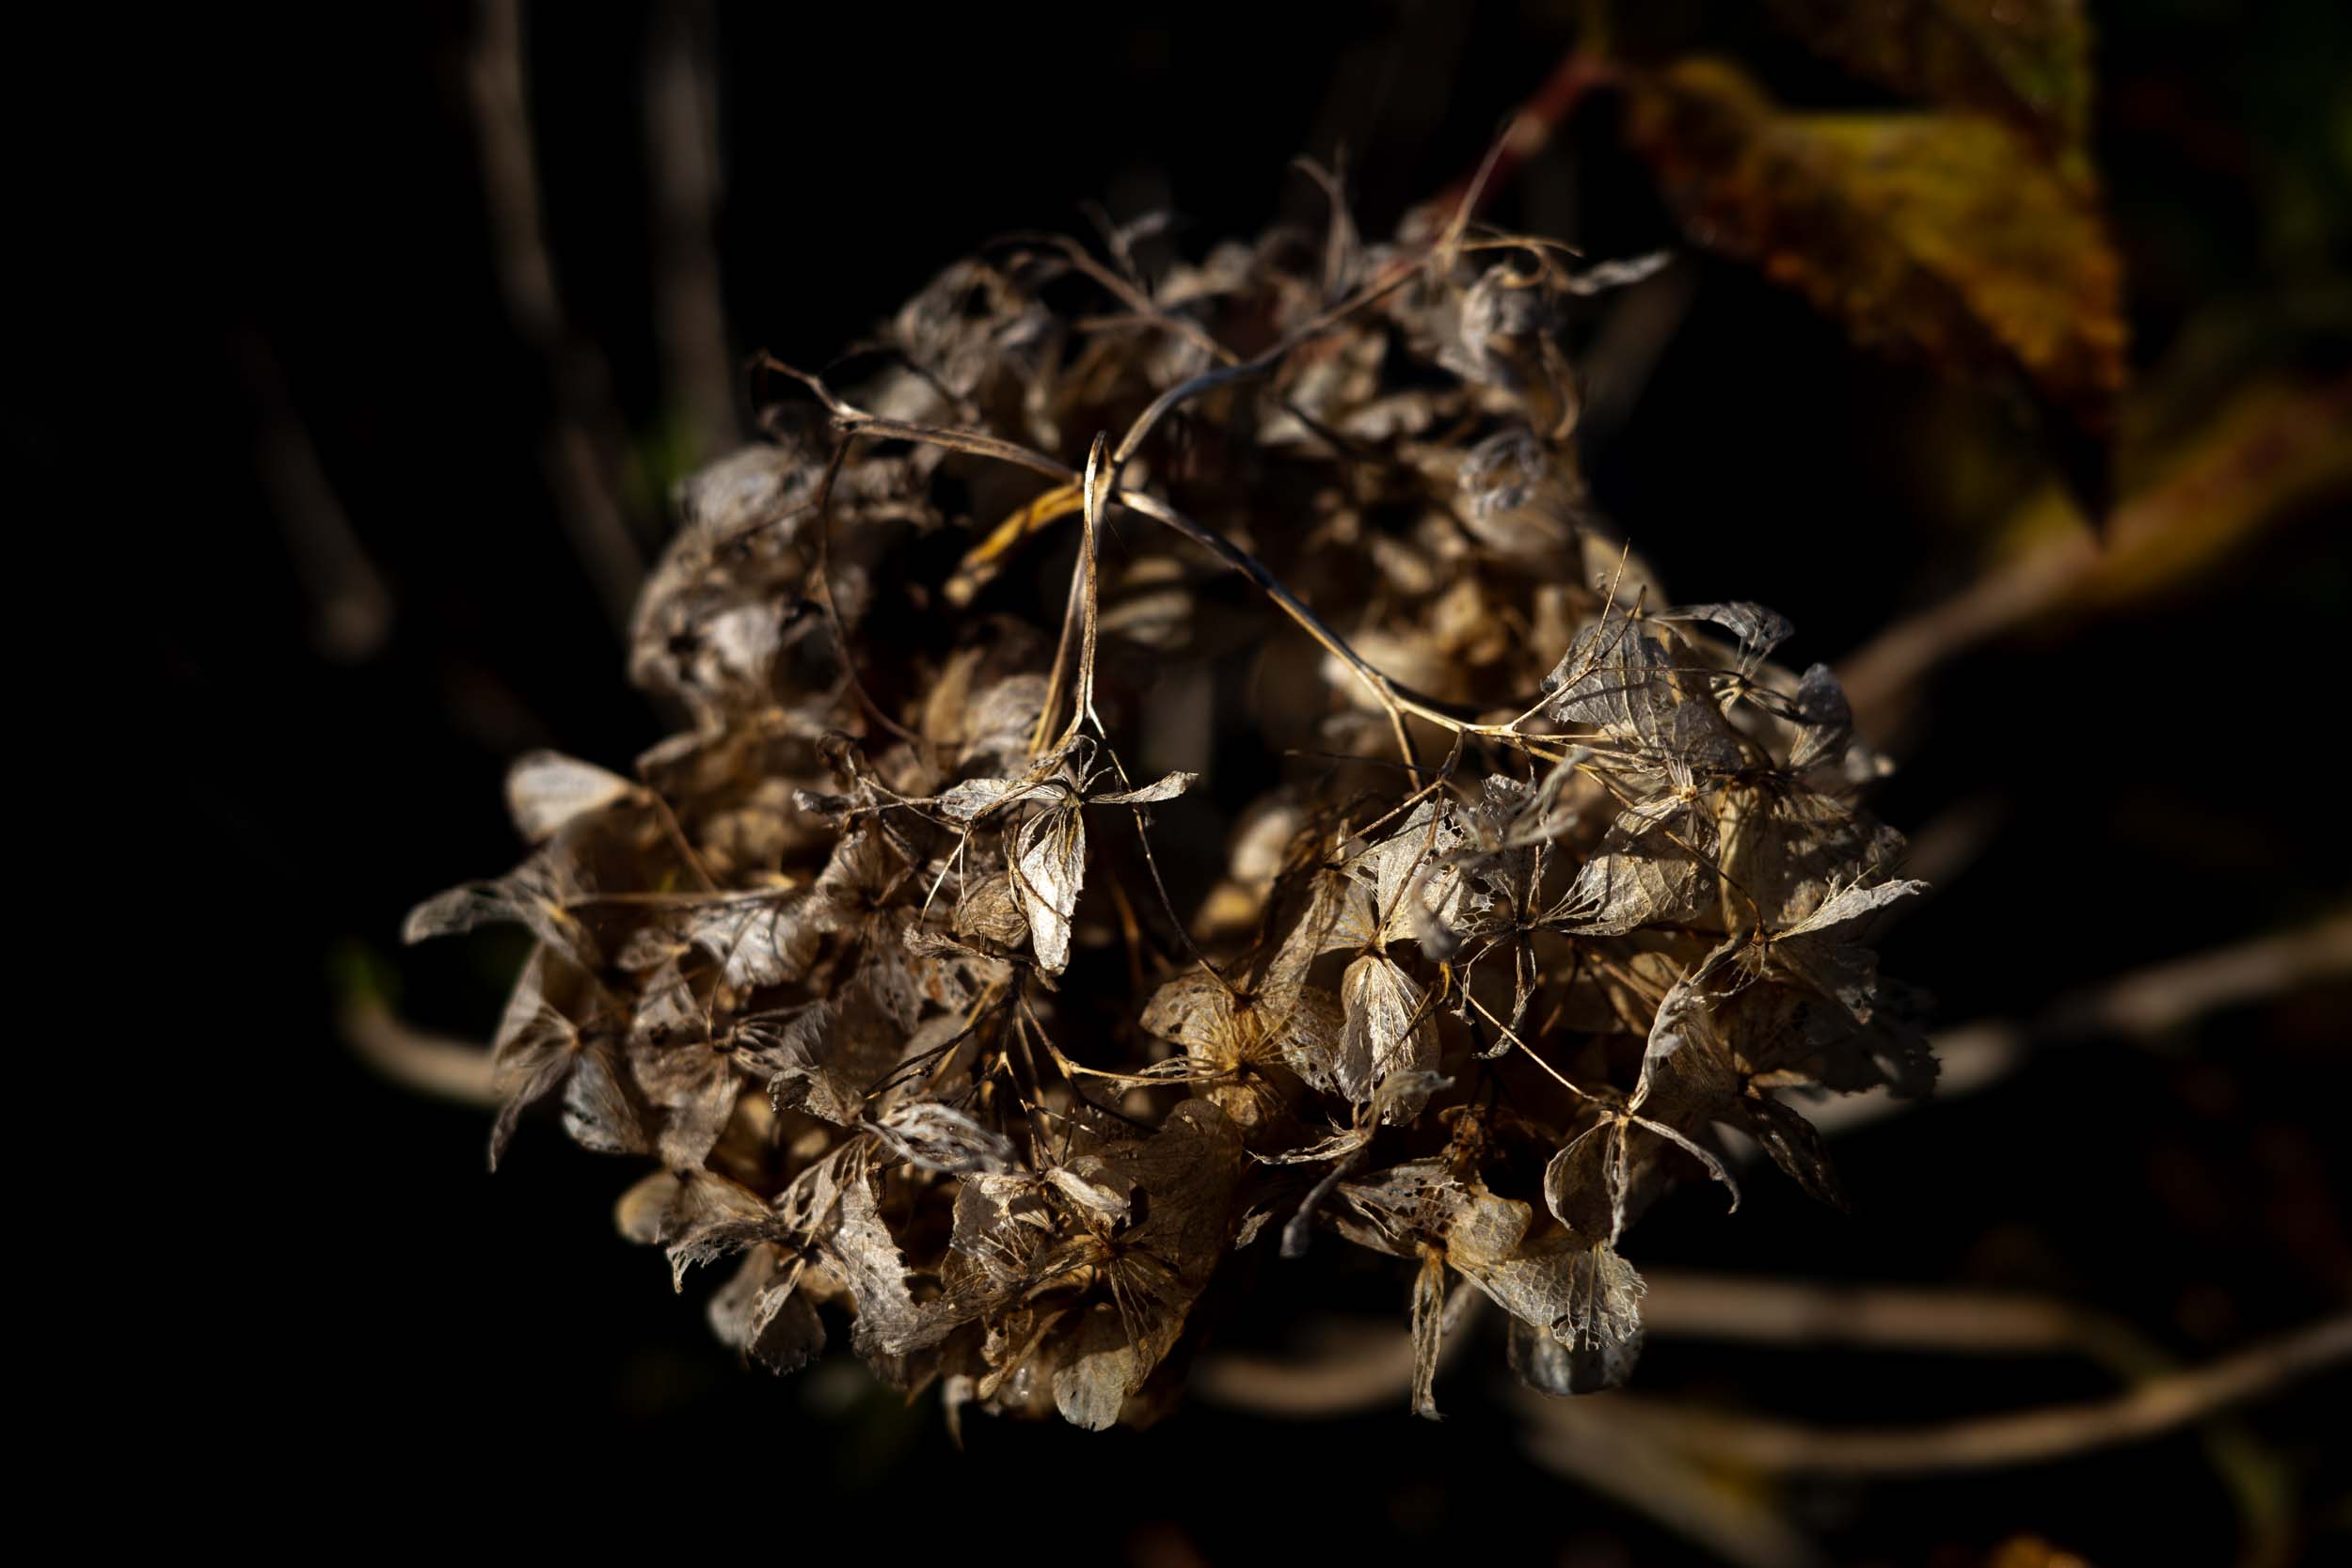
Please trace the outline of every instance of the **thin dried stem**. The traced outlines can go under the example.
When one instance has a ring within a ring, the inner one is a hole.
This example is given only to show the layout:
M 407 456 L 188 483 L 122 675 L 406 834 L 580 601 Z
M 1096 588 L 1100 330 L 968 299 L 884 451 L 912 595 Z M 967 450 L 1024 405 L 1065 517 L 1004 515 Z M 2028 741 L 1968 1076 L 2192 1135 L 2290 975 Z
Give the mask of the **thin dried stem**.
M 2155 483 L 2127 499 L 2108 520 L 2105 544 L 2065 519 L 2070 505 L 2055 488 L 2032 499 L 2005 531 L 2032 531 L 2045 541 L 2011 562 L 1995 567 L 1955 596 L 1894 624 L 1839 664 L 1838 673 L 1859 723 L 1873 733 L 1892 734 L 1925 692 L 1936 669 L 1973 648 L 2068 613 L 2090 613 L 2195 578 L 2197 570 L 2237 539 L 2283 516 L 2306 498 L 2352 481 L 2352 446 L 2342 435 L 2352 415 L 2352 377 L 2313 387 L 2262 386 L 2241 395 Z
M 347 1004 L 337 1015 L 338 1028 L 347 1045 L 370 1067 L 401 1085 L 450 1102 L 489 1109 L 503 1097 L 495 1082 L 491 1053 L 475 1042 L 424 1031 L 406 1024 L 380 1001 L 366 998 Z
M 614 626 L 626 626 L 645 565 L 614 475 L 627 463 L 626 427 L 612 398 L 610 372 L 599 356 L 574 337 L 566 324 L 544 232 L 536 152 L 525 100 L 519 0 L 477 0 L 475 27 L 463 75 L 483 179 L 495 270 L 509 316 L 545 365 L 555 408 L 540 438 L 540 462 L 564 523 Z
M 652 286 L 656 333 L 667 395 L 691 436 L 697 461 L 707 461 L 734 448 L 742 433 L 736 404 L 736 355 L 729 349 L 715 231 L 721 191 L 713 15 L 707 0 L 663 0 L 655 9 L 645 66 L 644 98 L 652 214 Z
M 2109 1447 L 2146 1441 L 2208 1418 L 2233 1406 L 2273 1395 L 2352 1359 L 2352 1314 L 2344 1314 L 2248 1349 L 2205 1367 L 2153 1379 L 2113 1399 L 1924 1426 L 1833 1430 L 1617 1394 L 1604 1402 L 1613 1418 L 1629 1428 L 1706 1459 L 1767 1474 L 1907 1475 L 2005 1467 L 2067 1459 Z M 1539 1419 L 1547 1407 L 1523 1400 Z

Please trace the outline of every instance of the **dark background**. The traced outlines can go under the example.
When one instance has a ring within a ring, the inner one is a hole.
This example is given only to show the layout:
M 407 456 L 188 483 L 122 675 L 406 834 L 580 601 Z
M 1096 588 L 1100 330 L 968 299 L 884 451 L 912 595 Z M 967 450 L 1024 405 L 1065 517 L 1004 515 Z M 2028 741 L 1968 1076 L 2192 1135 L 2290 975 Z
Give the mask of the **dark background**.
M 421 1026 L 486 1037 L 518 950 L 496 938 L 403 952 L 395 932 L 410 902 L 516 857 L 498 792 L 505 760 L 542 744 L 617 766 L 665 731 L 639 694 L 535 453 L 583 366 L 600 366 L 628 441 L 639 518 L 691 451 L 657 348 L 644 112 L 646 7 L 529 7 L 525 70 L 568 357 L 550 362 L 501 297 L 461 73 L 472 13 L 459 6 L 246 13 L 192 40 L 184 119 L 152 151 L 202 193 L 199 214 L 151 254 L 197 296 L 184 317 L 145 293 L 116 298 L 116 316 L 153 346 L 120 395 L 169 393 L 174 491 L 219 526 L 160 527 L 154 747 L 190 764 L 175 840 L 192 880 L 258 912 L 216 918 L 269 982 L 237 1026 L 271 1160 L 314 1196 L 247 1372 L 290 1400 L 286 1444 L 251 1482 L 419 1521 L 474 1517 L 504 1532 L 665 1528 L 680 1551 L 742 1528 L 790 1553 L 863 1520 L 880 1550 L 1011 1550 L 1154 1564 L 1467 1551 L 1582 1563 L 1705 1560 L 1641 1517 L 1533 1467 L 1495 1399 L 1500 1346 L 1475 1348 L 1448 1377 L 1444 1425 L 1380 1417 L 1296 1427 L 1198 1405 L 1142 1435 L 980 1423 L 958 1458 L 929 1399 L 902 1411 L 846 1360 L 784 1384 L 739 1368 L 608 1214 L 633 1172 L 531 1126 L 495 1180 L 482 1174 L 485 1117 L 389 1086 L 339 1042 L 337 1006 L 373 986 Z M 1573 38 L 1573 7 L 1093 8 L 1062 19 L 996 8 L 717 7 L 718 254 L 732 348 L 817 365 L 989 234 L 1172 205 L 1186 250 L 1322 209 L 1288 160 L 1343 145 L 1368 233 L 1463 175 Z M 2346 893 L 2338 767 L 2352 543 L 2340 495 L 2298 509 L 2188 587 L 1983 650 L 1946 671 L 1895 743 L 1904 764 L 1882 814 L 1914 832 L 1965 805 L 1997 831 L 1944 892 L 1886 937 L 1886 968 L 1936 992 L 1946 1022 L 2024 1013 L 2108 974 L 2320 916 Z M 1633 1261 L 1809 1277 L 2031 1288 L 2097 1306 L 2191 1362 L 2341 1308 L 2352 1289 L 2340 1164 L 2347 990 L 2220 1015 L 2155 1047 L 2098 1040 L 2046 1054 L 1996 1088 L 1841 1140 L 1851 1217 L 1762 1180 L 1732 1220 L 1706 1191 L 1670 1197 L 1632 1239 Z M 1684 599 L 1757 597 L 1797 622 L 1796 657 L 1831 659 L 1966 581 L 2035 459 L 1989 401 L 1857 353 L 1835 326 L 1737 265 L 1687 257 L 1690 306 L 1652 367 L 1597 395 L 1582 438 L 1597 498 Z M 2344 373 L 2351 52 L 2341 8 L 2165 3 L 2100 6 L 2098 161 L 2129 286 L 2136 368 L 2158 378 L 2198 343 L 2210 380 Z M 1800 1488 L 1790 1504 L 1841 1560 L 1959 1563 L 2029 1531 L 2103 1562 L 2232 1560 L 2240 1528 L 2202 1447 L 2187 1435 L 2049 1466 L 1897 1484 Z M 1656 1341 L 1637 1383 L 1825 1421 L 1933 1419 L 2102 1392 L 2094 1369 Z M 1496 206 L 1604 257 L 1677 242 L 1599 99 Z M 2241 1419 L 2303 1522 L 2294 1552 L 2345 1544 L 2343 1380 L 2276 1400 Z M 1873 101 L 1775 36 L 1751 6 L 1677 11 L 1815 102 Z M 1270 1313 L 1330 1291 L 1403 1315 L 1403 1279 L 1314 1257 L 1261 1287 Z

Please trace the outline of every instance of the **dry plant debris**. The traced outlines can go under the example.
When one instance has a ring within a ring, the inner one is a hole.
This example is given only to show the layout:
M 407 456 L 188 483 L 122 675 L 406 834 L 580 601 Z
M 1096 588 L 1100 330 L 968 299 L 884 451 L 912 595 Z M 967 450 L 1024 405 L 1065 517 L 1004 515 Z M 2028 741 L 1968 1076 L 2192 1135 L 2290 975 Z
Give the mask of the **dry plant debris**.
M 680 529 L 638 601 L 629 673 L 692 721 L 622 773 L 551 753 L 516 763 L 508 798 L 529 858 L 416 909 L 410 940 L 515 921 L 538 939 L 498 1033 L 494 1166 L 531 1108 L 548 1101 L 581 1146 L 658 1164 L 619 1205 L 625 1233 L 666 1249 L 675 1272 L 732 1260 L 709 1313 L 720 1337 L 777 1372 L 807 1364 L 847 1315 L 851 1348 L 896 1386 L 941 1386 L 951 1420 L 971 1405 L 1104 1428 L 1166 1409 L 1192 1348 L 1250 1275 L 1329 1233 L 1402 1260 L 1425 1416 L 1454 1293 L 1480 1291 L 1510 1315 L 1510 1361 L 1534 1387 L 1568 1394 L 1623 1383 L 1641 1344 L 1641 1277 L 1619 1249 L 1643 1209 L 1677 1178 L 1730 1180 L 1718 1129 L 1746 1132 L 1811 1194 L 1837 1201 L 1836 1175 L 1796 1097 L 1932 1083 L 1915 997 L 1878 974 L 1867 926 L 1923 884 L 1897 877 L 1903 842 L 1856 803 L 1884 764 L 1858 742 L 1835 679 L 1773 662 L 1788 624 L 1755 603 L 1676 606 L 1586 509 L 1571 444 L 1578 404 L 1563 331 L 1577 300 L 1654 271 L 1659 258 L 1580 270 L 1561 245 L 1423 214 L 1394 243 L 1332 224 L 1148 265 L 1150 225 L 1110 233 L 1104 254 L 1058 237 L 1016 236 L 949 268 L 825 377 L 769 365 L 766 436 L 680 487 Z

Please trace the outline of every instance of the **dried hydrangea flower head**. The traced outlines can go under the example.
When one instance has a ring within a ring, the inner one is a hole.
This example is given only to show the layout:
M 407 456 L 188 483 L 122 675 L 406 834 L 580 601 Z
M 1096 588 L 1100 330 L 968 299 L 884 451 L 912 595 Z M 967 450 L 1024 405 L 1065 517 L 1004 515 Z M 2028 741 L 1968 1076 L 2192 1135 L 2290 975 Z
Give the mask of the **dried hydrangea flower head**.
M 709 1311 L 721 1337 L 779 1372 L 819 1354 L 831 1322 L 882 1378 L 970 1405 L 1104 1427 L 1164 1409 L 1219 1288 L 1326 1233 L 1403 1259 L 1425 1414 L 1450 1292 L 1478 1291 L 1510 1315 L 1512 1365 L 1536 1387 L 1572 1393 L 1623 1382 L 1639 1352 L 1641 1278 L 1618 1250 L 1643 1207 L 1677 1177 L 1731 1180 L 1718 1130 L 1743 1132 L 1811 1193 L 1837 1196 L 1822 1145 L 1786 1091 L 1924 1090 L 1934 1071 L 1912 1012 L 1860 939 L 1873 913 L 1920 885 L 1894 879 L 1902 842 L 1854 803 L 1876 772 L 1828 671 L 1774 664 L 1788 623 L 1747 602 L 1676 607 L 1584 511 L 1570 442 L 1578 404 L 1559 339 L 1574 297 L 1642 276 L 1653 262 L 1573 272 L 1549 243 L 1464 229 L 1368 246 L 1342 221 L 1323 242 L 1286 232 L 1148 271 L 1122 234 L 1106 262 L 1073 242 L 1022 239 L 949 268 L 886 325 L 860 380 L 771 369 L 767 436 L 681 486 L 678 531 L 638 605 L 629 673 L 692 721 L 622 774 L 549 753 L 521 759 L 508 784 L 528 860 L 418 908 L 411 939 L 513 920 L 538 939 L 498 1034 L 495 1164 L 531 1106 L 552 1101 L 575 1141 L 655 1165 L 620 1206 L 624 1231 L 666 1248 L 675 1270 L 734 1259 Z

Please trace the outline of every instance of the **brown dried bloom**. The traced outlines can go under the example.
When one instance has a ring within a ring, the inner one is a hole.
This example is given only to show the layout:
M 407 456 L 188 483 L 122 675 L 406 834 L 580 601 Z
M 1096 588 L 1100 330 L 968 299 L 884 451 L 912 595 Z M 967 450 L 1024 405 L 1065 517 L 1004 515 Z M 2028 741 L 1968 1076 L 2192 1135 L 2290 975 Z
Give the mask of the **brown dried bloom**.
M 508 792 L 530 858 L 414 911 L 411 940 L 503 919 L 538 938 L 499 1032 L 494 1165 L 530 1106 L 552 1101 L 580 1144 L 659 1164 L 622 1202 L 622 1228 L 690 1266 L 737 1259 L 710 1311 L 721 1337 L 779 1372 L 808 1362 L 846 1310 L 853 1349 L 893 1385 L 1100 1428 L 1163 1409 L 1238 1253 L 1305 1248 L 1318 1228 L 1406 1260 L 1424 1415 L 1449 1293 L 1464 1280 L 1510 1314 L 1512 1364 L 1536 1387 L 1572 1393 L 1623 1382 L 1641 1342 L 1640 1277 L 1618 1251 L 1630 1220 L 1677 1175 L 1730 1180 L 1717 1129 L 1742 1131 L 1811 1193 L 1837 1196 L 1820 1139 L 1784 1093 L 1927 1087 L 1933 1062 L 1861 935 L 1873 912 L 1921 885 L 1891 879 L 1902 843 L 1852 801 L 1876 772 L 1829 672 L 1771 662 L 1790 627 L 1753 603 L 1674 607 L 1586 513 L 1569 443 L 1578 404 L 1559 337 L 1572 302 L 1652 263 L 1572 272 L 1551 243 L 1465 228 L 1363 245 L 1343 219 L 1323 241 L 1284 231 L 1151 270 L 1125 231 L 1105 261 L 1065 240 L 1018 238 L 948 269 L 886 325 L 854 379 L 772 369 L 767 436 L 681 486 L 679 531 L 638 604 L 629 673 L 692 720 L 624 775 L 550 753 L 518 761 Z

